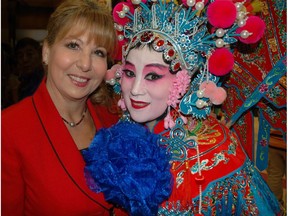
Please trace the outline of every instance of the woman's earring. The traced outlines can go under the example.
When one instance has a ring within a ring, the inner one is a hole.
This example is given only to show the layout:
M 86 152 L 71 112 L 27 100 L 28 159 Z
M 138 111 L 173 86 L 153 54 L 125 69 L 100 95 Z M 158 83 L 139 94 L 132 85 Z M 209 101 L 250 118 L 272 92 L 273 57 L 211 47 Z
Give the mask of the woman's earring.
M 175 123 L 170 113 L 170 108 L 171 110 L 170 105 L 168 108 L 166 117 L 164 119 L 164 128 L 167 129 L 172 129 L 175 125 Z

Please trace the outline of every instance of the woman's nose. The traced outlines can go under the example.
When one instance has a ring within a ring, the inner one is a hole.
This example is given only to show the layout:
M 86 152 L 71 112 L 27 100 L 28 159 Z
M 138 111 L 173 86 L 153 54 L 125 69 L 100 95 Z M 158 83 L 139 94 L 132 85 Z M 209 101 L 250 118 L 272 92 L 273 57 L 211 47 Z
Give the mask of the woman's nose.
M 91 54 L 90 56 L 90 54 L 86 54 L 82 53 L 79 59 L 76 64 L 76 65 L 81 71 L 86 72 L 90 71 L 92 66 Z
M 146 91 L 144 82 L 141 80 L 136 78 L 134 82 L 131 90 L 131 94 L 135 96 L 137 95 L 141 95 L 145 94 Z

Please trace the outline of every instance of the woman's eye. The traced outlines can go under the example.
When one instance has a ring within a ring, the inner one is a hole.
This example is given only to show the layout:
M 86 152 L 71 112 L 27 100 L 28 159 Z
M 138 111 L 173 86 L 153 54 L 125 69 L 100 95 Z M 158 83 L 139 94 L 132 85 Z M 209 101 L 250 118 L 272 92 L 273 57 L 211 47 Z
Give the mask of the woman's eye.
M 146 75 L 145 78 L 147 80 L 152 80 L 150 81 L 154 80 L 157 80 L 163 77 L 163 76 L 156 73 L 150 73 Z
M 79 48 L 79 45 L 75 42 L 71 42 L 66 45 L 66 46 L 71 49 L 75 49 L 74 50 Z
M 135 73 L 132 71 L 125 69 L 123 71 L 126 76 L 129 77 L 135 77 Z
M 96 50 L 94 53 L 98 56 L 103 57 L 103 58 L 107 56 L 107 53 L 105 51 L 101 50 Z

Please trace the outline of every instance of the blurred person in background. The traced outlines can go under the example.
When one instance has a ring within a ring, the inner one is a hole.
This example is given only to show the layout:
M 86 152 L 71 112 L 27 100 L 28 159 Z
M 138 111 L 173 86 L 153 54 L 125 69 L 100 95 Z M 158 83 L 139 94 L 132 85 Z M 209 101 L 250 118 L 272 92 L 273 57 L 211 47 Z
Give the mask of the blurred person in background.
M 2 43 L 1 46 L 1 98 L 1 109 L 3 109 L 17 102 L 18 100 L 18 88 L 20 84 L 20 82 L 18 78 L 18 76 L 13 69 L 14 58 L 13 57 L 13 51 L 12 47 L 8 44 L 6 43 Z
M 16 69 L 18 75 L 19 73 L 19 78 L 20 84 L 18 90 L 18 101 L 19 101 L 26 97 L 31 95 L 35 92 L 42 80 L 44 76 L 44 69 L 42 63 L 41 46 L 39 42 L 31 38 L 21 38 L 17 43 L 15 47 L 15 51 Z

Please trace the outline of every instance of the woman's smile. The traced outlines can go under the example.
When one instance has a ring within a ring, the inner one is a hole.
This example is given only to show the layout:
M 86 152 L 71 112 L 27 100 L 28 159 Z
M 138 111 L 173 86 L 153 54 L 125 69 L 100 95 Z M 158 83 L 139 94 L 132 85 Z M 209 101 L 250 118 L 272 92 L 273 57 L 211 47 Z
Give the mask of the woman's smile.
M 74 84 L 79 87 L 85 87 L 87 84 L 89 80 L 90 79 L 81 76 L 71 75 L 69 75 L 69 76 Z
M 141 109 L 147 107 L 150 103 L 145 102 L 141 101 L 136 101 L 132 99 L 130 99 L 131 101 L 131 106 L 135 109 Z

